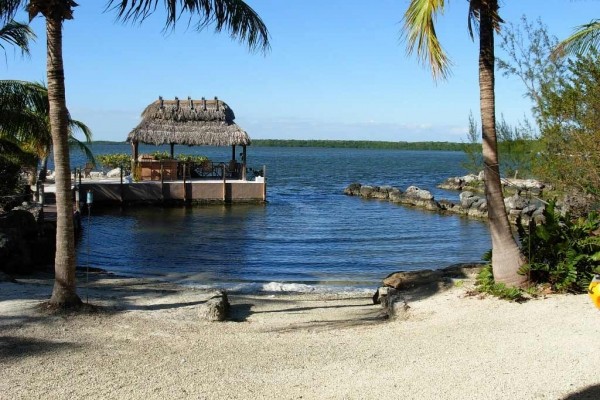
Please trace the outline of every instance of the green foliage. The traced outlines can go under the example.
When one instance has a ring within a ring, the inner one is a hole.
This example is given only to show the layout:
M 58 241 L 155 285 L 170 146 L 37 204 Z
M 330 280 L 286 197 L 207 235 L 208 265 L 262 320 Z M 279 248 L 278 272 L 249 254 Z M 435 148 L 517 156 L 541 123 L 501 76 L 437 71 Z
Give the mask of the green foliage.
M 600 53 L 594 50 L 583 56 L 568 61 L 568 75 L 556 83 L 544 86 L 542 91 L 544 102 L 540 113 L 543 120 L 541 126 L 545 146 L 539 170 L 541 177 L 563 190 L 575 188 L 600 199 L 600 125 L 597 115 L 600 108 Z
M 5 157 L 0 157 L 0 182 L 3 182 L 0 186 L 0 208 L 11 208 L 12 205 L 15 205 L 15 200 L 21 199 L 19 195 L 23 193 L 23 186 L 20 177 L 21 168 L 19 164 L 12 162 Z M 20 201 L 16 201 L 18 205 Z
M 524 291 L 521 289 L 513 287 L 508 287 L 504 284 L 500 283 L 495 283 L 493 276 L 492 267 L 490 263 L 484 267 L 479 273 L 476 282 L 478 292 L 490 294 L 499 298 L 514 301 L 521 301 L 525 300 Z
M 498 67 L 505 76 L 515 76 L 521 80 L 525 87 L 525 94 L 532 102 L 532 111 L 540 136 L 540 146 L 531 169 L 534 175 L 561 191 L 567 192 L 574 189 L 600 198 L 600 124 L 597 117 L 597 111 L 600 107 L 600 56 L 596 48 L 591 48 L 583 55 L 577 55 L 570 59 L 550 56 L 558 44 L 558 40 L 547 32 L 547 27 L 539 21 L 531 24 L 524 16 L 519 27 L 511 24 L 506 25 L 502 34 L 500 46 L 508 57 L 504 60 L 498 60 Z
M 178 160 L 184 162 L 190 162 L 194 163 L 201 164 L 207 161 L 208 161 L 208 157 L 199 155 L 192 155 L 180 154 L 176 156 Z
M 463 150 L 465 153 L 467 160 L 462 165 L 469 173 L 478 174 L 483 168 L 482 148 L 480 142 L 481 134 L 471 111 L 469 114 L 469 127 L 467 135 L 467 142 L 463 144 Z
M 119 153 L 113 153 L 111 154 L 102 154 L 97 156 L 98 160 L 102 166 L 111 169 L 122 167 L 125 173 L 128 174 L 131 169 L 131 157 L 129 154 Z
M 500 168 L 502 176 L 513 177 L 524 177 L 529 178 L 533 177 L 533 168 L 534 162 L 541 147 L 540 141 L 536 139 L 534 131 L 530 124 L 526 121 L 515 127 L 508 124 L 502 115 L 500 120 L 497 124 L 497 134 L 499 158 L 501 162 Z M 467 142 L 463 144 L 463 150 L 466 154 L 467 160 L 463 163 L 463 167 L 472 173 L 476 174 L 483 169 L 483 164 L 481 144 L 479 139 L 481 136 L 480 130 L 471 113 L 469 115 L 469 128 L 467 136 Z
M 166 160 L 171 159 L 170 153 L 169 153 L 166 151 L 156 151 L 150 154 L 156 160 Z
M 563 216 L 555 209 L 555 205 L 552 201 L 546 208 L 544 213 L 545 223 L 538 226 L 532 222 L 527 231 L 520 224 L 518 227 L 522 250 L 529 262 L 520 269 L 519 273 L 528 275 L 531 282 L 535 284 L 548 283 L 554 291 L 582 293 L 586 291 L 594 274 L 600 272 L 600 236 L 597 236 L 600 225 L 600 216 L 594 212 L 572 221 L 568 216 Z

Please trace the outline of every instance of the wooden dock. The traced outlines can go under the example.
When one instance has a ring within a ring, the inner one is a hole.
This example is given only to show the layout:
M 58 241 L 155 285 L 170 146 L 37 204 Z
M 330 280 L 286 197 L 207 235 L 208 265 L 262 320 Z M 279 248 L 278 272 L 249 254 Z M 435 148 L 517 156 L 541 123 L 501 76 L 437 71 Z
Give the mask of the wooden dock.
M 82 181 L 77 187 L 81 201 L 85 201 L 88 191 L 93 192 L 93 200 L 95 205 L 140 205 L 144 204 L 153 205 L 220 204 L 251 203 L 266 203 L 266 181 L 262 179 L 254 181 L 234 180 L 224 180 L 190 180 L 168 181 L 146 181 L 127 183 L 118 181 L 98 181 L 90 180 Z

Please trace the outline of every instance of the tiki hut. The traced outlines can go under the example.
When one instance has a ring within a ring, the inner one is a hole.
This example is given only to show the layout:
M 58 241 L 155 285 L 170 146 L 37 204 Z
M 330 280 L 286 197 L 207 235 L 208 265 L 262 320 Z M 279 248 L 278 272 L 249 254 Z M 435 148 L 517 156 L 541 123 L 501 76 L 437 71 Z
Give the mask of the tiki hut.
M 142 114 L 142 121 L 129 134 L 127 140 L 132 144 L 134 161 L 138 159 L 138 147 L 139 143 L 159 145 L 170 144 L 172 159 L 175 144 L 194 146 L 204 145 L 211 146 L 232 146 L 232 161 L 236 160 L 236 146 L 243 146 L 242 161 L 245 169 L 246 159 L 246 146 L 252 142 L 246 132 L 233 122 L 235 117 L 233 111 L 227 104 L 216 97 L 212 100 L 206 100 L 203 96 L 202 100 L 193 100 L 189 97 L 185 100 L 179 100 L 176 96 L 174 100 L 165 100 L 160 96 L 159 99 L 146 107 Z

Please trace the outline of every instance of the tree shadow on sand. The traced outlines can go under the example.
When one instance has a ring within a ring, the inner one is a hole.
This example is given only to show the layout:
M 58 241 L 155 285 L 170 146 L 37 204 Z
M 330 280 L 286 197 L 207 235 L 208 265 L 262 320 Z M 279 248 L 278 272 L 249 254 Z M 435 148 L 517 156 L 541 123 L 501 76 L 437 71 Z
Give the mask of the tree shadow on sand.
M 282 332 L 289 332 L 299 330 L 323 330 L 345 328 L 360 326 L 376 325 L 384 322 L 388 319 L 381 311 L 379 306 L 373 304 L 370 297 L 352 298 L 353 304 L 337 304 L 332 302 L 341 299 L 333 297 L 330 304 L 325 300 L 290 299 L 281 297 L 275 298 L 269 297 L 236 295 L 231 297 L 230 320 L 238 322 L 245 322 L 251 315 L 275 316 L 279 314 L 297 314 L 301 322 L 294 323 L 283 328 L 277 328 L 273 331 Z M 335 312 L 339 310 L 346 310 L 343 312 Z
M 600 384 L 596 385 L 590 386 L 579 391 L 571 394 L 561 400 L 595 400 L 600 399 Z
M 0 359 L 7 360 L 47 353 L 52 353 L 67 349 L 78 349 L 79 345 L 67 342 L 58 342 L 21 337 L 7 336 L 0 336 Z

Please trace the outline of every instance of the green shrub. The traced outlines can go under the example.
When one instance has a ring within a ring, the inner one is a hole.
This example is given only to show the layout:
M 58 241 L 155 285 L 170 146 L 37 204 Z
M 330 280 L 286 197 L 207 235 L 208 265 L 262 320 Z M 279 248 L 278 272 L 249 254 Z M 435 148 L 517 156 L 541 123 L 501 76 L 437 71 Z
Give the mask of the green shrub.
M 594 274 L 600 272 L 600 216 L 595 212 L 589 213 L 585 218 L 581 217 L 575 220 L 570 219 L 568 215 L 562 217 L 555 207 L 555 203 L 551 202 L 544 211 L 545 223 L 538 225 L 531 223 L 527 231 L 520 223 L 518 227 L 522 250 L 529 262 L 520 269 L 519 273 L 528 275 L 531 282 L 535 284 L 549 284 L 552 290 L 560 292 L 571 292 L 580 293 L 586 291 Z
M 504 284 L 500 283 L 495 283 L 493 276 L 492 268 L 491 264 L 487 264 L 480 272 L 477 277 L 476 284 L 478 292 L 490 294 L 499 298 L 514 301 L 525 301 L 524 292 L 521 288 L 508 287 Z
M 98 155 L 97 159 L 103 167 L 111 169 L 122 167 L 124 171 L 127 175 L 131 169 L 131 157 L 129 154 L 119 153 L 114 153 L 112 154 L 106 154 Z
M 156 160 L 166 160 L 171 159 L 170 153 L 169 153 L 166 151 L 156 151 L 150 154 Z
M 208 161 L 208 157 L 199 155 L 192 155 L 180 154 L 176 156 L 178 160 L 184 162 L 191 162 L 199 164 L 201 164 L 204 162 Z

